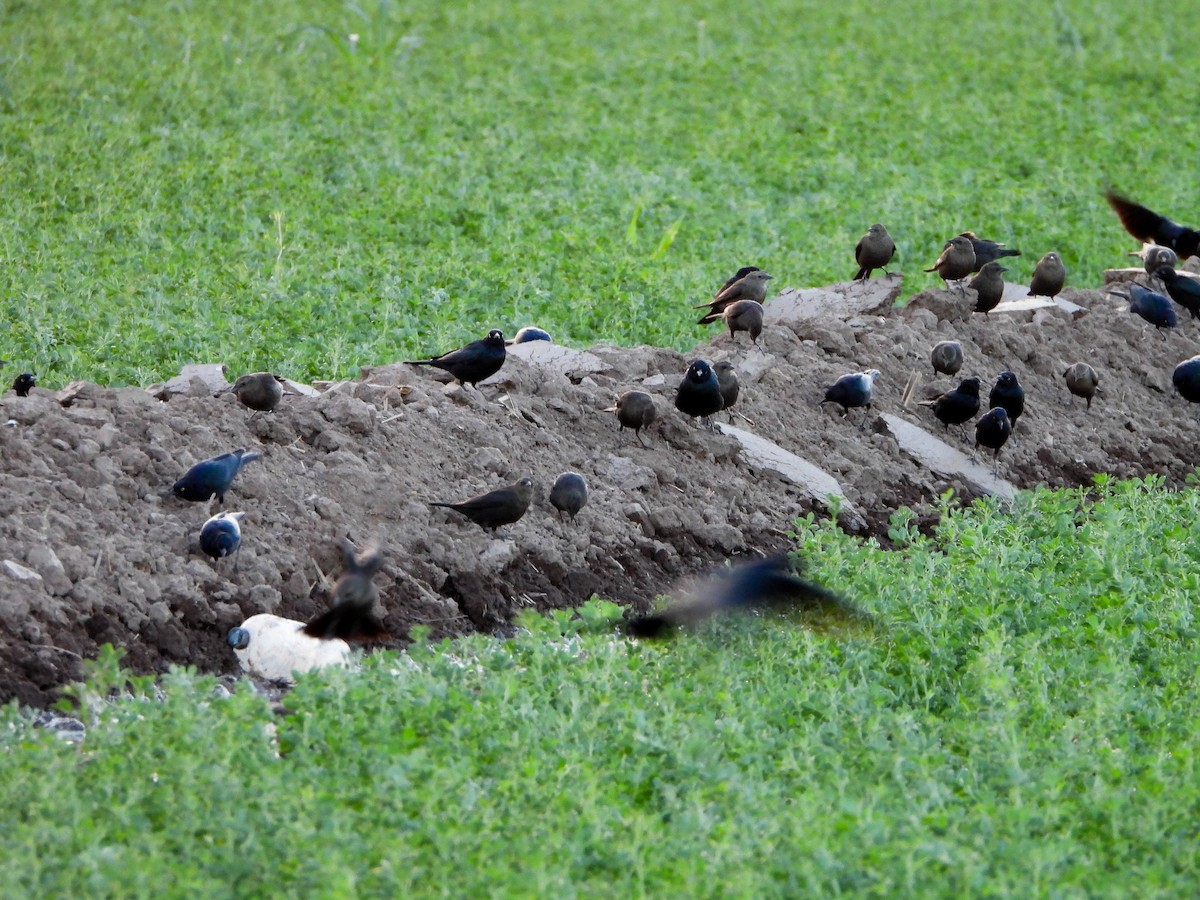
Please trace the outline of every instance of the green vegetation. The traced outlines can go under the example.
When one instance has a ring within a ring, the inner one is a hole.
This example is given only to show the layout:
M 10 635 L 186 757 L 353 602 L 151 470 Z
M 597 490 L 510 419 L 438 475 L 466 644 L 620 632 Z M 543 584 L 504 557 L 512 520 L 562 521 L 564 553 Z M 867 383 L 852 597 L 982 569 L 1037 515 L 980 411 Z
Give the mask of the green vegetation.
M 798 522 L 798 545 L 812 576 L 845 592 L 877 618 L 873 629 L 815 628 L 782 616 L 717 621 L 665 644 L 640 644 L 615 636 L 616 606 L 595 600 L 579 613 L 527 618 L 528 632 L 506 642 L 476 637 L 371 657 L 360 670 L 305 676 L 285 701 L 291 715 L 273 719 L 266 702 L 242 688 L 231 698 L 212 697 L 213 679 L 177 671 L 162 681 L 159 700 L 148 680 L 129 680 L 134 699 L 109 705 L 97 698 L 125 680 L 109 654 L 74 696 L 91 728 L 78 748 L 29 727 L 11 706 L 0 721 L 1 865 L 5 896 L 120 895 L 789 896 L 1194 896 L 1200 886 L 1200 781 L 1195 770 L 1200 731 L 1194 599 L 1200 591 L 1200 493 L 1168 491 L 1152 480 L 1098 485 L 1097 490 L 1023 493 L 1009 512 L 989 503 L 945 511 L 934 537 L 922 537 L 905 511 L 893 519 L 891 553 L 810 520 Z
M 686 348 L 701 336 L 689 308 L 739 265 L 753 261 L 778 275 L 777 285 L 812 285 L 850 277 L 853 244 L 868 224 L 882 220 L 897 238 L 909 293 L 937 282 L 918 271 L 932 262 L 946 237 L 968 226 L 1026 250 L 1012 276 L 1025 278 L 1042 251 L 1061 249 L 1074 285 L 1098 284 L 1100 270 L 1133 246 L 1099 196 L 1107 181 L 1184 220 L 1200 220 L 1191 167 L 1200 137 L 1192 126 L 1193 50 L 1200 42 L 1200 20 L 1167 3 L 1021 0 L 986 13 L 943 0 L 890 9 L 865 0 L 680 4 L 626 0 L 604 3 L 279 0 L 78 0 L 50 3 L 7 2 L 0 37 L 0 316 L 6 325 L 2 355 L 53 386 L 81 376 L 107 383 L 149 383 L 191 361 L 226 361 L 234 371 L 270 368 L 301 378 L 354 375 L 359 364 L 384 362 L 536 321 L 564 341 L 657 342 Z

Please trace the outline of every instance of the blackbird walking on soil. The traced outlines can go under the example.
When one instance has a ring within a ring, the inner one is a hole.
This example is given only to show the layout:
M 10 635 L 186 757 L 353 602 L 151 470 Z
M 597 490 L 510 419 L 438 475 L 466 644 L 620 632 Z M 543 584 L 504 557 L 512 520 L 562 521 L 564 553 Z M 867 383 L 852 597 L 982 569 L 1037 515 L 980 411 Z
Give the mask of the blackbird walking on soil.
M 208 519 L 201 528 L 199 539 L 200 550 L 215 560 L 235 554 L 240 550 L 241 533 L 240 522 L 245 512 L 221 512 Z M 237 564 L 235 557 L 235 572 Z
M 924 270 L 928 272 L 937 271 L 949 290 L 949 282 L 958 281 L 971 274 L 975 267 L 975 254 L 970 239 L 963 235 L 957 235 L 948 242 L 934 265 Z
M 1196 254 L 1200 246 L 1200 232 L 1177 223 L 1109 189 L 1105 194 L 1106 199 L 1118 216 L 1124 228 L 1134 237 L 1143 242 L 1157 244 L 1175 251 L 1179 259 L 1184 260 Z
M 487 378 L 499 371 L 506 359 L 506 346 L 502 331 L 492 329 L 484 339 L 471 342 L 464 346 L 428 360 L 404 361 L 408 364 L 432 366 L 448 372 L 461 384 L 469 384 L 475 388 L 478 382 Z
M 1029 291 L 1030 295 L 1043 296 L 1052 298 L 1061 292 L 1065 283 L 1066 273 L 1059 254 L 1051 250 L 1045 254 L 1037 264 L 1032 275 Z
M 729 411 L 736 403 L 740 394 L 740 382 L 735 367 L 727 361 L 719 361 L 713 365 L 713 369 L 717 376 L 723 403 L 723 409 Z M 729 421 L 733 422 L 733 413 L 729 412 Z
M 961 234 L 970 240 L 975 256 L 974 272 L 980 272 L 985 265 L 1005 257 L 1013 257 L 1022 255 L 1018 249 L 1008 248 L 1002 243 L 978 237 L 975 233 L 968 231 Z
M 463 515 L 486 530 L 494 531 L 502 526 L 514 523 L 524 515 L 530 504 L 533 493 L 533 482 L 531 477 L 526 476 L 513 484 L 486 492 L 457 503 L 431 502 L 430 506 L 448 508 Z
M 977 291 L 977 298 L 974 312 L 982 312 L 986 315 L 1000 304 L 1005 288 L 1003 273 L 1009 270 L 992 260 L 984 265 L 977 276 L 968 283 L 968 288 Z
M 1145 288 L 1134 282 L 1127 284 L 1130 303 L 1129 311 L 1136 314 L 1158 329 L 1174 329 L 1178 322 L 1177 315 L 1169 298 L 1157 292 Z
M 1025 400 L 1025 390 L 1019 383 L 1017 375 L 1010 371 L 1004 371 L 999 375 L 995 384 L 990 391 L 988 401 L 990 408 L 1000 407 L 1005 410 L 1013 429 L 1024 410 Z
M 700 417 L 703 424 L 710 431 L 714 430 L 710 417 L 724 407 L 724 403 L 718 378 L 711 365 L 707 360 L 699 359 L 691 363 L 677 389 L 675 405 L 680 411 L 692 418 Z
M 1189 312 L 1193 319 L 1200 318 L 1200 280 L 1186 275 L 1180 275 L 1173 267 L 1165 266 L 1157 269 L 1152 275 L 1162 282 L 1170 298 Z
M 642 391 L 629 391 L 620 395 L 617 400 L 615 406 L 604 410 L 608 412 L 616 412 L 622 433 L 625 428 L 632 428 L 640 444 L 647 446 L 640 437 L 640 430 L 652 424 L 656 418 L 657 412 L 651 395 Z
M 223 392 L 233 393 L 244 406 L 256 412 L 269 412 L 274 410 L 282 400 L 284 393 L 281 377 L 268 372 L 260 372 L 241 376 Z
M 1076 362 L 1063 371 L 1063 375 L 1070 394 L 1085 398 L 1089 410 L 1094 396 L 1099 390 L 1098 375 L 1094 368 L 1085 362 Z
M 341 543 L 344 570 L 333 588 L 333 604 L 329 610 L 308 622 L 302 630 L 304 634 L 318 639 L 369 640 L 384 635 L 384 628 L 374 614 L 374 607 L 378 598 L 378 591 L 372 579 L 381 568 L 383 559 L 380 547 L 373 546 L 358 555 L 349 540 L 343 539 Z
M 877 223 L 870 226 L 868 230 L 859 240 L 855 248 L 855 258 L 859 268 L 853 280 L 862 280 L 869 279 L 874 269 L 882 268 L 887 276 L 891 276 L 885 266 L 894 258 L 896 249 L 893 239 L 882 224 Z
M 999 451 L 1008 440 L 1012 433 L 1012 424 L 1006 410 L 1002 407 L 997 406 L 992 408 L 980 418 L 976 425 L 976 449 L 981 445 L 993 451 L 994 461 L 993 474 L 996 470 L 996 463 Z
M 192 466 L 172 487 L 172 493 L 181 499 L 192 502 L 205 502 L 215 495 L 219 503 L 223 503 L 225 495 L 237 474 L 244 465 L 262 457 L 261 453 L 247 451 L 244 447 L 234 451 L 201 461 Z
M 936 418 L 943 423 L 947 430 L 950 425 L 961 425 L 977 415 L 981 406 L 980 397 L 981 380 L 977 377 L 973 376 L 962 380 L 956 388 L 928 400 L 920 401 L 919 405 L 932 408 Z
M 36 386 L 36 379 L 34 374 L 30 373 L 23 373 L 18 375 L 12 384 L 12 389 L 18 397 L 27 397 L 32 388 Z
M 581 474 L 574 472 L 567 472 L 559 475 L 556 479 L 550 492 L 549 501 L 560 513 L 566 512 L 573 521 L 576 514 L 581 510 L 588 500 L 588 488 L 586 480 Z
M 931 363 L 936 373 L 952 376 L 959 372 L 963 364 L 963 353 L 961 343 L 957 341 L 940 341 L 933 348 L 931 354 Z
M 694 306 L 698 309 L 707 307 L 708 311 L 697 324 L 708 324 L 720 318 L 728 307 L 739 300 L 750 300 L 760 304 L 765 300 L 766 284 L 773 276 L 759 269 L 755 269 L 721 290 L 711 302 Z
M 820 405 L 831 402 L 841 405 L 844 418 L 851 408 L 871 408 L 874 381 L 881 375 L 879 370 L 872 369 L 862 372 L 843 375 L 825 389 L 825 396 Z
M 1184 399 L 1191 403 L 1200 403 L 1200 354 L 1183 361 L 1174 369 L 1172 377 L 1172 384 Z

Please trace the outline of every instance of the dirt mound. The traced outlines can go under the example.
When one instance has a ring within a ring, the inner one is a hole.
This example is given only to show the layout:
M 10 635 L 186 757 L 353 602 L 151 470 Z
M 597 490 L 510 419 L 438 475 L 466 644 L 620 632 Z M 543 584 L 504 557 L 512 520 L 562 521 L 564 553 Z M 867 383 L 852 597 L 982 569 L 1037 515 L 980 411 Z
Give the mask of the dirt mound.
M 1155 472 L 1180 484 L 1196 463 L 1196 416 L 1169 384 L 1173 365 L 1197 352 L 1198 324 L 1188 320 L 1164 338 L 1099 291 L 1066 291 L 1081 312 L 1055 308 L 971 316 L 968 303 L 943 290 L 919 295 L 903 310 L 886 304 L 899 287 L 877 279 L 869 285 L 835 285 L 810 309 L 769 316 L 760 351 L 722 334 L 688 356 L 662 349 L 601 347 L 533 364 L 514 356 L 481 392 L 444 387 L 431 372 L 397 364 L 368 370 L 361 381 L 334 384 L 316 396 L 289 396 L 275 413 L 252 415 L 228 395 L 217 397 L 198 379 L 189 393 L 161 402 L 149 390 L 88 385 L 3 398 L 0 447 L 5 514 L 0 524 L 0 698 L 44 706 L 105 641 L 126 648 L 128 665 L 149 673 L 183 662 L 207 671 L 233 672 L 235 659 L 224 641 L 227 630 L 257 612 L 307 619 L 328 607 L 330 585 L 340 570 L 338 540 L 381 541 L 387 558 L 378 582 L 384 623 L 397 647 L 414 624 L 429 625 L 436 636 L 502 628 L 517 609 L 575 606 L 594 593 L 643 608 L 678 577 L 738 555 L 787 549 L 791 520 L 814 506 L 813 492 L 767 465 L 755 464 L 734 436 L 699 430 L 671 407 L 675 387 L 691 358 L 731 359 L 743 373 L 737 425 L 819 466 L 839 481 L 851 508 L 846 527 L 884 535 L 889 515 L 902 504 L 927 513 L 930 500 L 949 487 L 968 497 L 977 491 L 969 480 L 935 474 L 902 450 L 878 412 L 893 413 L 944 437 L 928 409 L 900 408 L 902 388 L 915 370 L 925 377 L 918 396 L 955 383 L 932 375 L 928 351 L 939 339 L 960 339 L 967 358 L 962 374 L 977 373 L 989 383 L 1005 368 L 1017 372 L 1028 393 L 1027 410 L 1000 461 L 1000 475 L 1019 486 L 1084 484 L 1098 471 L 1123 477 Z M 263 452 L 237 478 L 223 508 L 246 511 L 239 567 L 198 554 L 198 529 L 216 505 L 179 502 L 167 490 L 191 463 L 240 446 Z M 538 487 L 530 513 L 494 537 L 454 513 L 428 507 L 428 501 L 461 499 L 529 474 Z M 657 395 L 661 412 L 645 449 L 605 411 L 619 391 L 637 387 Z M 836 407 L 817 404 L 837 375 L 878 368 L 875 410 L 842 419 Z M 545 498 L 557 473 L 582 472 L 591 484 L 591 500 L 573 523 L 561 519 Z M 1078 359 L 1098 369 L 1103 389 L 1090 411 L 1066 391 L 1060 373 Z M 788 293 L 767 304 L 785 310 Z

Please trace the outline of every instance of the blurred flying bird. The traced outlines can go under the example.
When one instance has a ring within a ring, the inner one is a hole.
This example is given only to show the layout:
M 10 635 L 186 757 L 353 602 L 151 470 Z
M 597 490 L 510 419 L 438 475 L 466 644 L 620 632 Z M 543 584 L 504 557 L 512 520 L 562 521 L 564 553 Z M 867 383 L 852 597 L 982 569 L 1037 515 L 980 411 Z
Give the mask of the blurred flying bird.
M 1108 202 L 1118 216 L 1124 228 L 1134 237 L 1141 241 L 1166 247 L 1173 250 L 1181 261 L 1195 255 L 1200 247 L 1200 232 L 1177 223 L 1109 189 L 1105 195 Z
M 304 634 L 320 639 L 369 640 L 384 635 L 384 628 L 373 612 L 379 594 L 372 578 L 381 568 L 383 560 L 381 550 L 376 544 L 358 555 L 349 540 L 343 539 L 341 543 L 344 570 L 333 588 L 333 604 L 330 609 L 311 620 L 302 629 Z

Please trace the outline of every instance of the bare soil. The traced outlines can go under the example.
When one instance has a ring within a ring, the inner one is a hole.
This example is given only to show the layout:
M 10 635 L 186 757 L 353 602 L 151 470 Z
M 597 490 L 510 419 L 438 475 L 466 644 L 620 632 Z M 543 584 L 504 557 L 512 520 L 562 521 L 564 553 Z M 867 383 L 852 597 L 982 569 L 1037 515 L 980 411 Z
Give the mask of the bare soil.
M 961 375 L 979 374 L 988 385 L 1006 368 L 1016 372 L 1027 390 L 1027 410 L 999 461 L 999 475 L 1020 487 L 1086 485 L 1098 471 L 1124 477 L 1158 473 L 1181 485 L 1198 460 L 1196 413 L 1170 387 L 1173 366 L 1198 352 L 1199 323 L 1189 319 L 1162 335 L 1099 291 L 1068 290 L 1063 297 L 1085 308 L 1074 316 L 1060 309 L 972 316 L 970 302 L 943 290 L 918 295 L 905 307 L 863 312 L 828 304 L 810 318 L 768 322 L 759 350 L 721 333 L 689 355 L 661 349 L 593 347 L 603 371 L 563 373 L 510 357 L 495 382 L 476 391 L 445 387 L 431 371 L 397 364 L 366 370 L 362 380 L 331 385 L 318 396 L 287 396 L 276 413 L 252 415 L 230 395 L 215 396 L 199 381 L 165 403 L 146 389 L 77 384 L 62 393 L 38 388 L 27 398 L 4 395 L 0 433 L 0 698 L 45 707 L 105 642 L 127 649 L 126 664 L 140 672 L 161 672 L 174 663 L 225 674 L 237 670 L 225 633 L 251 615 L 268 612 L 303 620 L 325 611 L 340 566 L 338 540 L 381 541 L 387 559 L 378 578 L 387 646 L 402 646 L 413 625 L 429 625 L 436 636 L 505 629 L 518 609 L 574 607 L 595 594 L 643 609 L 678 578 L 740 555 L 786 550 L 792 521 L 816 503 L 803 487 L 746 460 L 735 437 L 703 431 L 673 409 L 673 392 L 691 358 L 730 359 L 744 372 L 737 424 L 816 464 L 839 480 L 856 512 L 843 525 L 884 540 L 891 512 L 904 505 L 929 518 L 932 500 L 950 487 L 969 500 L 975 491 L 966 481 L 934 474 L 901 450 L 877 413 L 895 413 L 968 450 L 953 429 L 948 436 L 926 408 L 901 409 L 900 395 L 912 371 L 923 373 L 922 397 L 951 387 L 958 379 L 935 378 L 927 358 L 937 340 L 960 339 L 967 358 Z M 217 505 L 179 502 L 168 488 L 192 463 L 241 446 L 263 452 L 236 479 L 223 508 L 245 511 L 240 561 L 213 561 L 197 552 L 198 529 Z M 429 501 L 461 499 L 530 474 L 536 482 L 535 502 L 524 518 L 493 536 L 454 513 L 429 507 Z M 844 419 L 833 405 L 819 406 L 824 387 L 843 373 L 879 368 L 875 408 Z M 618 393 L 633 387 L 657 395 L 660 414 L 644 448 L 605 411 Z M 592 498 L 573 523 L 560 517 L 545 499 L 556 475 L 569 469 L 586 475 Z M 1064 388 L 1061 371 L 1079 359 L 1099 370 L 1102 389 L 1090 412 Z M 849 300 L 862 285 L 829 288 Z

